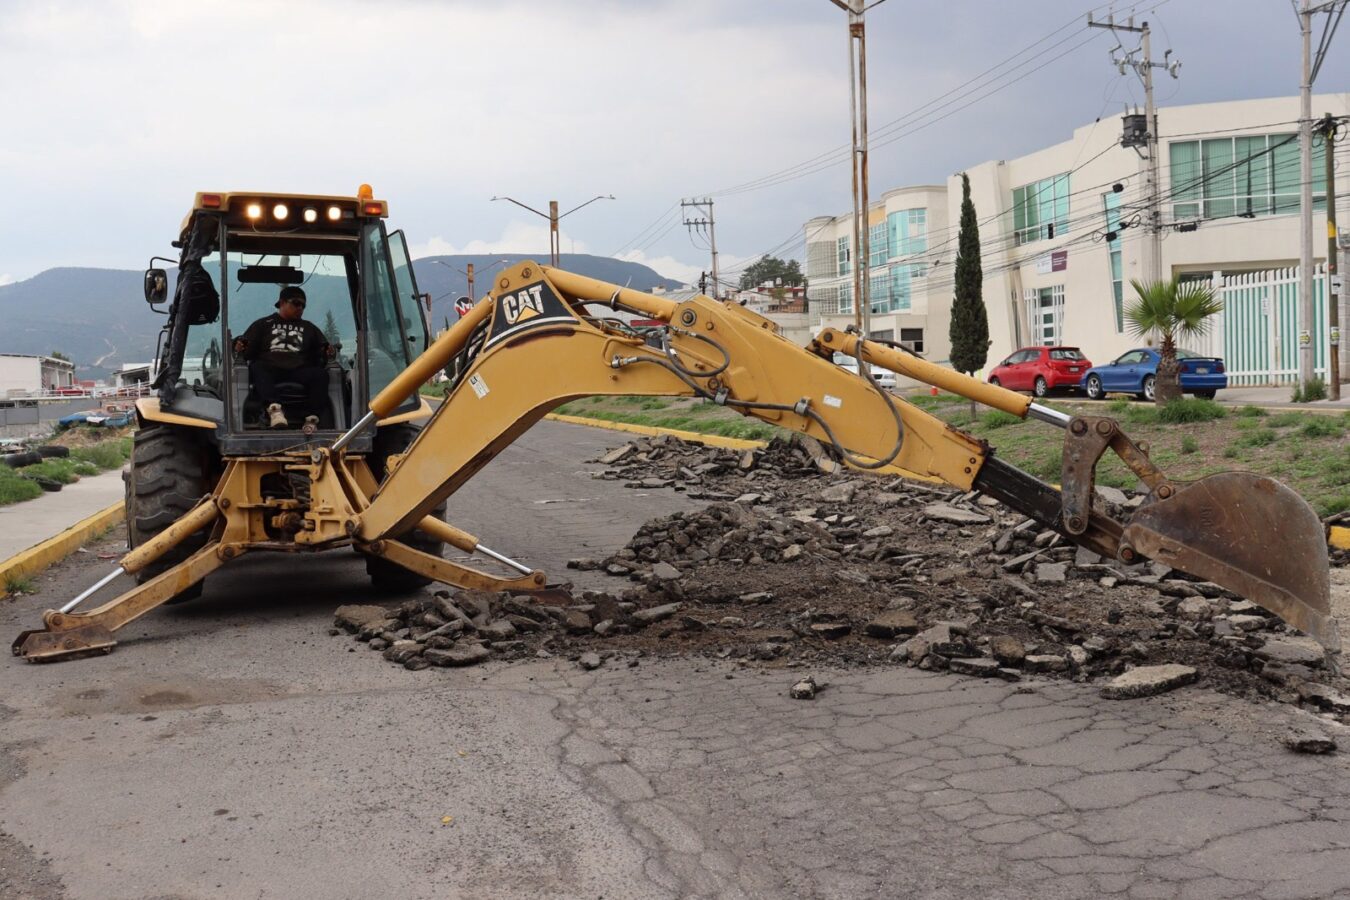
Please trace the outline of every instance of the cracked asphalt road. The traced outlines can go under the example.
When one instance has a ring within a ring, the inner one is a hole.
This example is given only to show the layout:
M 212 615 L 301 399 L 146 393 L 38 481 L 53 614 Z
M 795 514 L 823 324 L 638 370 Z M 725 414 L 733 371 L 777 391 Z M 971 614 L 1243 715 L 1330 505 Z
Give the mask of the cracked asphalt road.
M 126 629 L 124 643 L 109 657 L 44 666 L 7 661 L 0 680 L 0 896 L 48 898 L 685 897 L 1331 897 L 1350 894 L 1350 768 L 1343 757 L 1294 756 L 1277 740 L 1297 711 L 1247 703 L 1196 688 L 1142 701 L 1104 701 L 1092 686 L 1034 680 L 1013 686 L 909 669 L 812 671 L 829 686 L 812 702 L 786 698 L 797 670 L 759 671 L 698 660 L 621 664 L 586 673 L 565 660 L 409 673 L 327 632 L 335 605 L 366 596 L 361 561 L 334 554 L 313 560 L 247 559 L 213 576 L 202 601 L 156 612 Z M 613 551 L 643 519 L 690 505 L 670 492 L 642 493 L 587 479 L 583 463 L 615 440 L 605 432 L 543 422 L 452 501 L 451 517 L 495 548 L 557 571 L 565 558 Z M 99 576 L 110 564 L 83 554 L 41 579 L 41 594 L 0 606 L 0 623 L 9 635 Z

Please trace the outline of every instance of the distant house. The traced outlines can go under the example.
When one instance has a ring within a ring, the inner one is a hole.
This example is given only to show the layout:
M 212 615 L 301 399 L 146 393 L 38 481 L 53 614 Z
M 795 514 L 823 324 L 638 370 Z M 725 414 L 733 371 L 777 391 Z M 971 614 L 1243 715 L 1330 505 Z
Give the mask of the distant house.
M 77 389 L 74 376 L 75 364 L 69 361 L 45 356 L 0 353 L 0 397 L 7 398 L 38 396 Z
M 113 374 L 113 386 L 119 388 L 135 386 L 148 383 L 151 376 L 151 363 L 130 363 L 122 365 L 121 369 Z

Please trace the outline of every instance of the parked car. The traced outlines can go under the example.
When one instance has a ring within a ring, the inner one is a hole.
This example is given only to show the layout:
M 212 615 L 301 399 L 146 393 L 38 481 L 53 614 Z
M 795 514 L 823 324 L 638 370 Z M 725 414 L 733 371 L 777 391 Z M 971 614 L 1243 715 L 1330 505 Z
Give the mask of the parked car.
M 873 365 L 871 369 L 872 376 L 878 385 L 887 390 L 891 390 L 897 387 L 896 373 Z M 833 362 L 837 365 L 856 375 L 858 370 L 857 360 L 851 355 L 836 351 L 833 356 Z
M 1062 346 L 1024 348 L 1015 352 L 995 367 L 988 376 L 989 383 L 1018 391 L 1029 391 L 1038 397 L 1043 397 L 1055 390 L 1077 390 L 1081 387 L 1083 375 L 1092 365 L 1077 347 Z
M 1139 398 L 1150 401 L 1155 400 L 1155 384 L 1160 355 L 1158 350 L 1148 347 L 1131 350 L 1110 363 L 1089 369 L 1083 376 L 1083 389 L 1089 399 L 1102 399 L 1108 392 L 1135 393 Z M 1217 391 L 1228 387 L 1223 358 L 1205 357 L 1188 350 L 1178 349 L 1179 376 L 1182 392 L 1206 399 L 1214 399 Z

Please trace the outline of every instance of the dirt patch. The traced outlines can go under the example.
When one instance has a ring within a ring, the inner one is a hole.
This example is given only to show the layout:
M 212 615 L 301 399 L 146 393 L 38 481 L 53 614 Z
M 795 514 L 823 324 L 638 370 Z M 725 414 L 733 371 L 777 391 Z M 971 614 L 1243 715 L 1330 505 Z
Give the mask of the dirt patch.
M 616 579 L 610 592 L 580 592 L 569 606 L 543 606 L 527 598 L 459 591 L 407 602 L 381 619 L 342 623 L 392 660 L 411 668 L 560 654 L 592 666 L 647 656 L 706 656 L 764 666 L 901 664 L 1016 680 L 1026 671 L 1097 683 L 1142 665 L 1180 664 L 1196 668 L 1200 684 L 1232 695 L 1303 703 L 1331 716 L 1350 713 L 1344 682 L 1315 647 L 1266 612 L 1219 587 L 1153 563 L 1129 567 L 1099 558 L 988 499 L 937 487 L 846 472 L 818 444 L 774 442 L 764 450 L 728 452 L 661 438 L 630 442 L 601 457 L 608 468 L 598 476 L 641 489 L 672 488 L 712 502 L 702 509 L 644 523 L 624 550 L 606 559 L 573 559 L 573 568 L 603 571 Z M 1124 493 L 1104 491 L 1103 504 L 1135 502 Z

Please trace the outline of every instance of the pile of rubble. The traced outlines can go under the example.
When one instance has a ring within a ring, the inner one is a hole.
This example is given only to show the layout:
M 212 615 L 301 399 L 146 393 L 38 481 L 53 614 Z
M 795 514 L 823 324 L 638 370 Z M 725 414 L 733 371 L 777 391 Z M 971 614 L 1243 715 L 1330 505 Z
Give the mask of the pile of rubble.
M 599 475 L 645 488 L 670 487 L 716 500 L 703 508 L 646 522 L 623 549 L 607 559 L 575 559 L 569 566 L 617 576 L 612 593 L 584 592 L 556 607 L 530 597 L 459 590 L 408 601 L 397 608 L 343 607 L 337 622 L 392 661 L 410 667 L 472 664 L 488 659 L 562 655 L 593 668 L 618 655 L 634 663 L 644 655 L 700 655 L 766 666 L 901 664 L 1015 681 L 1027 672 L 1103 684 L 1107 696 L 1137 696 L 1196 679 L 1230 693 L 1295 701 L 1350 721 L 1350 695 L 1320 648 L 1250 602 L 1156 563 L 1128 567 L 1078 548 L 987 498 L 916 483 L 843 472 L 820 444 L 776 442 L 764 450 L 725 451 L 659 438 L 628 443 L 601 460 L 611 467 Z M 1109 491 L 1108 501 L 1130 506 L 1139 499 Z

